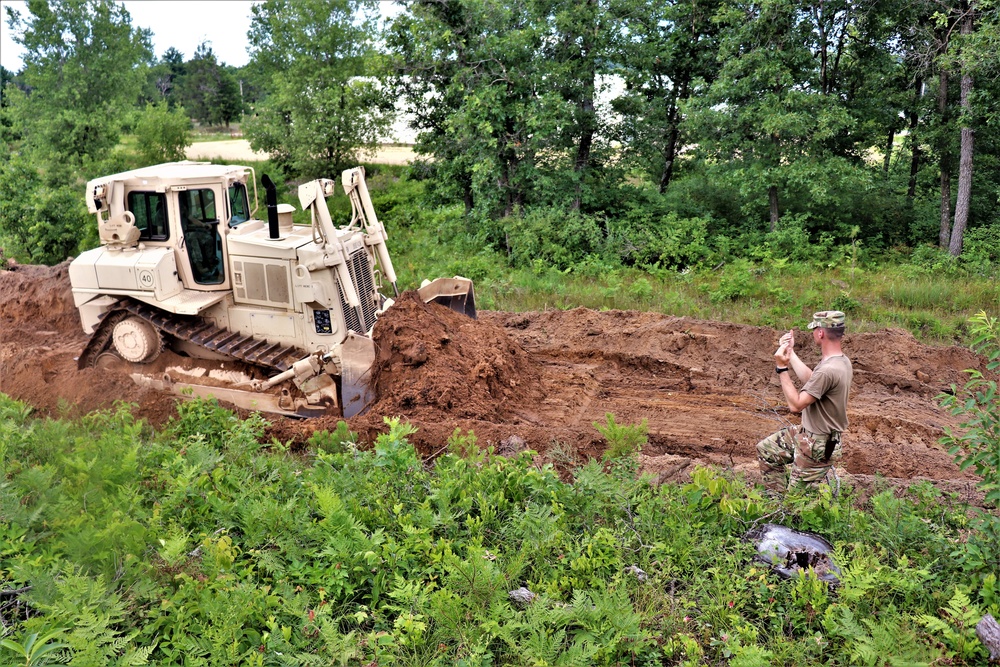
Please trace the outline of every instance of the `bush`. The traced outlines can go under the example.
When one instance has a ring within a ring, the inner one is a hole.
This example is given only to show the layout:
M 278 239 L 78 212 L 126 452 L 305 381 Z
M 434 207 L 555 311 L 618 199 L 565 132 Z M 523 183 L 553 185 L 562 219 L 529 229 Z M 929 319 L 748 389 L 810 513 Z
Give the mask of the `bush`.
M 546 266 L 559 269 L 567 269 L 586 256 L 600 251 L 604 237 L 601 226 L 594 217 L 574 212 L 569 212 L 556 208 L 536 208 L 520 216 L 506 217 L 495 223 L 506 246 L 513 267 L 527 267 L 539 262 Z
M 5 240 L 7 253 L 31 263 L 57 264 L 95 240 L 88 233 L 91 227 L 96 228 L 87 212 L 82 190 L 75 177 L 68 174 L 64 168 L 49 167 L 44 180 L 40 171 L 31 159 L 19 154 L 0 165 L 0 234 Z
M 974 273 L 985 276 L 995 276 L 1000 268 L 1000 223 L 995 223 L 989 226 L 979 227 L 968 231 L 964 238 L 963 252 L 959 259 L 964 266 Z
M 952 393 L 939 396 L 942 405 L 952 413 L 966 418 L 958 434 L 946 428 L 946 436 L 942 439 L 962 471 L 972 467 L 981 479 L 976 486 L 985 493 L 985 503 L 995 506 L 1000 503 L 1000 396 L 996 380 L 988 379 L 981 371 L 969 370 L 970 380 L 960 389 L 952 385 Z M 963 560 L 970 569 L 986 573 L 1000 571 L 1000 517 L 987 512 L 978 516 L 974 523 L 977 530 L 965 546 Z M 971 330 L 974 349 L 987 357 L 987 371 L 995 374 L 1000 368 L 1000 322 L 982 311 L 971 319 Z
M 146 164 L 154 164 L 185 159 L 185 148 L 191 143 L 190 138 L 191 122 L 182 106 L 169 109 L 165 100 L 154 104 L 147 103 L 145 109 L 137 114 L 134 131 L 138 145 L 137 149 L 140 158 Z
M 623 264 L 645 267 L 680 269 L 699 264 L 713 254 L 707 241 L 710 219 L 701 217 L 691 218 L 681 218 L 675 212 L 662 213 L 644 208 L 632 207 L 619 219 L 609 222 L 607 246 L 609 255 L 617 256 Z

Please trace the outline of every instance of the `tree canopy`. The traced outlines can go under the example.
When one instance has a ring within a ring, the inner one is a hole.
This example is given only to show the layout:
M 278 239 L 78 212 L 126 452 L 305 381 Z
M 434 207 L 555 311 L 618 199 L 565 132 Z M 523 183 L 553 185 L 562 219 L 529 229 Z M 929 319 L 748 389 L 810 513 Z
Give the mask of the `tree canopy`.
M 202 127 L 240 123 L 253 148 L 264 151 L 292 178 L 328 176 L 358 161 L 387 137 L 397 111 L 405 109 L 423 160 L 411 173 L 427 180 L 433 203 L 462 202 L 469 230 L 485 243 L 514 254 L 510 240 L 524 234 L 578 258 L 614 245 L 621 260 L 679 266 L 703 256 L 706 248 L 746 247 L 776 234 L 781 243 L 864 243 L 875 248 L 935 243 L 958 255 L 968 230 L 994 226 L 1000 209 L 1000 146 L 996 140 L 1000 103 L 1000 8 L 994 0 L 881 0 L 877 2 L 754 0 L 408 0 L 391 20 L 381 21 L 376 0 L 269 0 L 255 5 L 246 44 L 252 60 L 242 69 L 221 64 L 207 41 L 188 56 L 171 47 L 155 60 L 147 31 L 133 26 L 126 10 L 109 0 L 31 0 L 24 15 L 8 9 L 8 23 L 28 52 L 22 72 L 4 72 L 0 131 L 15 160 L 42 157 L 58 170 L 114 157 L 123 128 L 134 129 L 176 146 L 177 118 L 155 134 L 147 119 L 179 108 Z M 668 256 L 649 249 L 669 237 L 686 238 L 701 249 Z

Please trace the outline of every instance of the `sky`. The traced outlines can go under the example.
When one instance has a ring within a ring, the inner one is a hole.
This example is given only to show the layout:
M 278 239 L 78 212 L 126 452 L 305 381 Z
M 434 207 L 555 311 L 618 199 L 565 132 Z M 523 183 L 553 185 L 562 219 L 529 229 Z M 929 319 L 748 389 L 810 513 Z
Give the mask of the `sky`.
M 148 28 L 153 32 L 152 42 L 155 55 L 159 59 L 170 46 L 179 50 L 186 60 L 192 57 L 197 46 L 204 41 L 209 41 L 218 60 L 232 66 L 242 66 L 248 62 L 246 35 L 249 29 L 251 6 L 256 3 L 248 0 L 200 0 L 196 2 L 172 0 L 124 0 L 123 4 L 131 16 L 133 26 Z M 4 10 L 0 38 L 0 62 L 6 69 L 16 72 L 22 68 L 22 49 L 13 39 Z M 0 0 L 0 7 L 11 7 L 25 15 L 27 2 L 16 0 Z
M 260 0 L 121 0 L 132 18 L 132 25 L 147 28 L 153 31 L 152 42 L 155 56 L 160 59 L 170 46 L 178 49 L 186 60 L 192 57 L 198 45 L 204 41 L 209 41 L 218 60 L 230 66 L 241 67 L 249 61 L 246 36 L 250 27 L 251 7 Z M 15 73 L 22 68 L 22 49 L 14 40 L 6 21 L 6 12 L 2 11 L 0 17 L 0 65 Z M 379 0 L 379 6 L 383 17 L 388 18 L 399 13 L 402 9 L 390 0 Z M 11 7 L 27 16 L 27 0 L 0 0 L 0 8 Z

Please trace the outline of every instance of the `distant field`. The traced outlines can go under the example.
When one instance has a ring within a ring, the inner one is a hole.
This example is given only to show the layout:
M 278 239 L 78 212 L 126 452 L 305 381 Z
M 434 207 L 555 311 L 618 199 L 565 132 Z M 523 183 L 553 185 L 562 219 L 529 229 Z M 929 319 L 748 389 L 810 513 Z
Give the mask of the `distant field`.
M 266 154 L 254 151 L 250 148 L 249 141 L 242 139 L 232 140 L 197 142 L 190 145 L 186 151 L 186 158 L 194 160 L 209 160 L 215 158 L 233 161 L 257 161 L 267 159 Z M 374 157 L 366 157 L 364 161 L 374 163 L 400 165 L 409 163 L 416 157 L 410 146 L 383 145 Z

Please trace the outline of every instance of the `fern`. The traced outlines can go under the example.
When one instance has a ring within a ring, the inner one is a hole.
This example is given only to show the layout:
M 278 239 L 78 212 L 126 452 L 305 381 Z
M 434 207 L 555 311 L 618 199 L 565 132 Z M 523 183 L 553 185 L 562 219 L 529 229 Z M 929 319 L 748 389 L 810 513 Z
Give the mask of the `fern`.
M 90 578 L 71 572 L 56 582 L 57 596 L 54 600 L 39 603 L 53 618 L 72 623 L 72 627 L 63 637 L 67 646 L 66 657 L 69 664 L 75 667 L 128 667 L 146 664 L 156 645 L 138 648 L 132 645 L 140 630 L 125 633 L 121 628 L 125 625 L 126 607 L 117 592 L 110 590 L 101 577 Z
M 887 663 L 893 667 L 926 667 L 938 656 L 929 656 L 930 650 L 920 642 L 916 634 L 907 627 L 901 618 L 892 608 L 880 619 L 865 618 L 859 622 L 848 607 L 841 605 L 830 605 L 824 616 L 824 626 L 831 636 L 842 638 L 851 664 L 862 665 L 866 667 L 881 667 Z
M 946 607 L 940 610 L 942 618 L 928 615 L 919 616 L 918 621 L 934 634 L 939 635 L 949 649 L 949 657 L 959 657 L 966 661 L 975 657 L 987 657 L 976 635 L 976 626 L 983 613 L 960 588 L 956 588 L 954 594 Z

